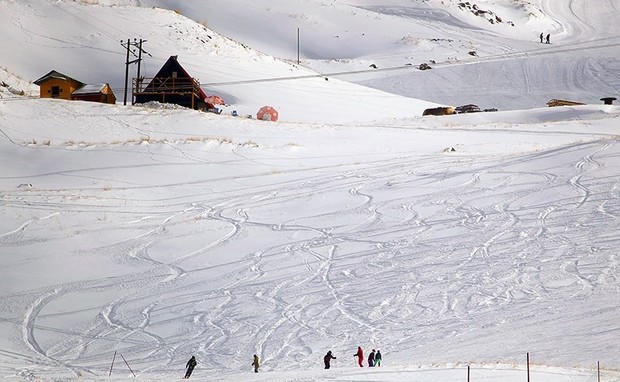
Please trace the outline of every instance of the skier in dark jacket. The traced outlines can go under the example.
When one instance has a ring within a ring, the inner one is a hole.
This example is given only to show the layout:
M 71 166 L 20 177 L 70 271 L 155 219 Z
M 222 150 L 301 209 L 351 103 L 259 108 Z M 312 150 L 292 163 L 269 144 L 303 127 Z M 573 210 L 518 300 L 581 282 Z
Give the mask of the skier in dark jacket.
M 379 349 L 376 353 L 375 356 L 375 366 L 380 367 L 381 364 L 382 356 Z
M 368 357 L 368 366 L 370 367 L 374 367 L 375 357 L 375 351 L 373 348 L 372 350 Z
M 324 358 L 325 369 L 330 369 L 330 363 L 331 359 L 335 359 L 337 358 L 333 356 L 331 351 L 328 351 Z
M 258 373 L 259 368 L 260 364 L 259 357 L 255 354 L 254 353 L 252 366 L 254 366 L 254 369 L 255 373 Z
M 186 369 L 187 369 L 184 379 L 188 379 L 191 375 L 194 369 L 197 364 L 197 362 L 195 358 L 195 356 L 192 356 L 186 365 Z
M 358 348 L 356 354 L 352 355 L 355 357 L 358 357 L 358 363 L 360 367 L 364 367 L 363 366 L 364 357 L 362 348 L 358 346 Z

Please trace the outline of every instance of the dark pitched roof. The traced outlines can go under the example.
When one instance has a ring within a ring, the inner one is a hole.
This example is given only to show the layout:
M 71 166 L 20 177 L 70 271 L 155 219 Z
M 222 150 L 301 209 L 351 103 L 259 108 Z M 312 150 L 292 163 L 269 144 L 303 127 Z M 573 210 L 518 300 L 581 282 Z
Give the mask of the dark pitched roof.
M 175 72 L 177 73 L 177 78 L 193 78 L 181 65 L 178 61 L 178 55 L 171 56 L 164 64 L 153 78 L 165 78 L 172 77 L 172 73 Z M 200 95 L 201 99 L 203 100 L 207 97 L 203 90 L 199 87 Z
M 154 77 L 158 78 L 161 77 L 170 77 L 173 72 L 177 72 L 177 76 L 181 78 L 192 78 L 187 72 L 180 64 L 178 61 L 178 56 L 169 56 L 171 57 L 167 60 Z
M 35 85 L 40 85 L 48 80 L 53 79 L 72 80 L 77 82 L 82 85 L 80 86 L 86 85 L 80 81 L 63 74 L 54 70 L 53 70 L 48 73 L 40 78 L 34 81 Z

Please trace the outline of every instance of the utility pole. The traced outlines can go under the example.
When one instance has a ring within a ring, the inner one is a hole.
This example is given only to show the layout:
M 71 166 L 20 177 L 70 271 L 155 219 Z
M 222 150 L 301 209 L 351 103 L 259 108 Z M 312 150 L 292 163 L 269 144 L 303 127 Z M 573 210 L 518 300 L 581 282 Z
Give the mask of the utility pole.
M 126 62 L 125 79 L 124 100 L 123 104 L 126 105 L 127 99 L 128 82 L 129 72 L 129 65 L 138 62 L 137 77 L 137 84 L 139 84 L 140 78 L 140 72 L 142 57 L 142 52 L 152 57 L 150 54 L 142 49 L 142 44 L 148 40 L 139 39 L 139 41 L 134 38 L 133 43 L 129 38 L 126 43 L 121 40 L 121 45 L 126 48 Z M 137 58 L 131 61 L 129 59 L 130 53 Z M 136 47 L 138 51 L 138 55 L 136 57 L 136 51 L 131 47 Z M 133 96 L 132 98 L 132 105 L 133 103 Z

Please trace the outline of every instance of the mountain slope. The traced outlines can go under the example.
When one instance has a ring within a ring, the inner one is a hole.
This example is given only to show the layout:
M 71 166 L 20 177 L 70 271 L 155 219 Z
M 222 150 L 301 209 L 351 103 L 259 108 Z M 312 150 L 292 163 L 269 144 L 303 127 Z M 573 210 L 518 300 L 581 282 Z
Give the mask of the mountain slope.
M 606 79 L 598 68 L 614 69 L 614 41 L 606 52 L 584 25 L 597 26 L 590 18 L 577 23 L 568 12 L 584 6 L 579 0 L 555 8 L 556 2 L 539 1 L 531 5 L 558 28 L 573 26 L 576 49 L 538 42 L 494 32 L 491 23 L 450 1 L 393 1 L 394 8 L 368 1 L 291 1 L 279 7 L 259 2 L 159 2 L 160 6 L 218 5 L 212 13 L 235 15 L 237 7 L 247 6 L 240 29 L 252 31 L 251 20 L 290 20 L 291 14 L 318 24 L 315 44 L 336 28 L 351 30 L 342 61 L 305 58 L 302 66 L 253 46 L 269 47 L 266 31 L 256 29 L 256 44 L 215 34 L 185 8 L 177 11 L 150 8 L 155 3 L 142 0 L 0 1 L 7 55 L 1 55 L 0 120 L 0 357 L 0 376 L 11 381 L 84 381 L 119 380 L 167 381 L 181 377 L 186 360 L 194 354 L 200 363 L 191 379 L 227 382 L 245 380 L 278 382 L 307 381 L 450 382 L 468 377 L 493 382 L 519 382 L 526 378 L 555 382 L 592 382 L 598 380 L 597 361 L 602 365 L 602 381 L 619 382 L 620 355 L 618 330 L 620 179 L 618 132 L 619 106 L 601 104 L 420 118 L 419 113 L 429 103 L 392 94 L 415 88 L 446 100 L 477 99 L 484 108 L 514 92 L 512 105 L 522 104 L 526 94 L 537 104 L 536 89 L 576 96 L 593 92 L 575 73 Z M 211 91 L 222 94 L 243 114 L 266 102 L 280 108 L 283 120 L 274 123 L 155 104 L 138 107 L 45 99 L 20 95 L 20 90 L 37 91 L 27 82 L 49 66 L 95 83 L 109 77 L 122 84 L 125 58 L 119 43 L 140 30 L 149 57 L 143 73 L 153 73 L 171 53 Z M 384 71 L 384 65 L 403 61 L 403 46 L 383 43 L 402 39 L 404 29 L 425 22 L 418 33 L 453 33 L 454 41 L 430 41 L 431 35 L 403 40 L 435 54 L 458 53 L 468 58 L 438 62 L 431 71 L 419 71 L 412 65 Z M 385 364 L 380 368 L 359 368 L 351 357 L 357 347 L 381 349 Z M 484 8 L 503 16 L 522 2 L 488 1 Z M 470 56 L 466 50 L 477 35 L 489 55 Z M 337 357 L 331 370 L 322 370 L 322 356 L 331 349 Z M 345 78 L 380 84 L 388 93 L 345 82 Z M 365 73 L 319 75 L 308 66 L 335 72 L 364 69 Z M 512 74 L 523 86 L 492 87 Z M 385 27 L 370 36 L 361 36 L 359 25 Z M 263 361 L 260 374 L 253 373 L 250 364 L 254 353 Z M 466 86 L 469 77 L 486 84 L 482 93 Z M 366 49 L 354 44 L 372 36 Z M 587 59 L 578 48 L 598 53 Z M 547 68 L 551 58 L 557 59 L 557 70 Z M 441 84 L 462 84 L 456 92 Z M 507 57 L 490 53 L 507 48 Z M 615 4 L 603 0 L 608 13 Z
M 275 107 L 283 120 L 318 122 L 366 121 L 420 115 L 431 103 L 402 97 L 333 79 L 253 51 L 247 47 L 217 35 L 202 25 L 172 11 L 126 6 L 83 5 L 72 1 L 48 1 L 2 2 L 8 22 L 0 25 L 0 30 L 7 38 L 7 49 L 17 54 L 3 56 L 0 65 L 13 74 L 32 81 L 53 69 L 87 83 L 110 82 L 120 100 L 124 91 L 125 55 L 120 42 L 127 39 L 140 38 L 147 40 L 143 47 L 152 57 L 145 56 L 141 75 L 153 76 L 170 55 L 179 55 L 179 61 L 189 73 L 199 79 L 207 93 L 220 95 L 232 106 L 228 111 L 237 110 L 239 114 L 255 115 L 259 108 L 267 104 Z M 25 89 L 33 93 L 36 88 Z M 131 76 L 135 75 L 133 66 Z

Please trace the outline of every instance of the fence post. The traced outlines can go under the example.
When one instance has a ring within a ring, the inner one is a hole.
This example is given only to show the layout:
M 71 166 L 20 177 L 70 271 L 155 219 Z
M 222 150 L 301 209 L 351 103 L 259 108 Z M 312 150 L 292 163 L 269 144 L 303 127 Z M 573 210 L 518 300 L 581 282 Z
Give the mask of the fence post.
M 527 354 L 527 382 L 530 382 L 530 366 L 529 351 Z
M 467 369 L 467 382 L 470 382 L 470 367 L 468 364 Z

